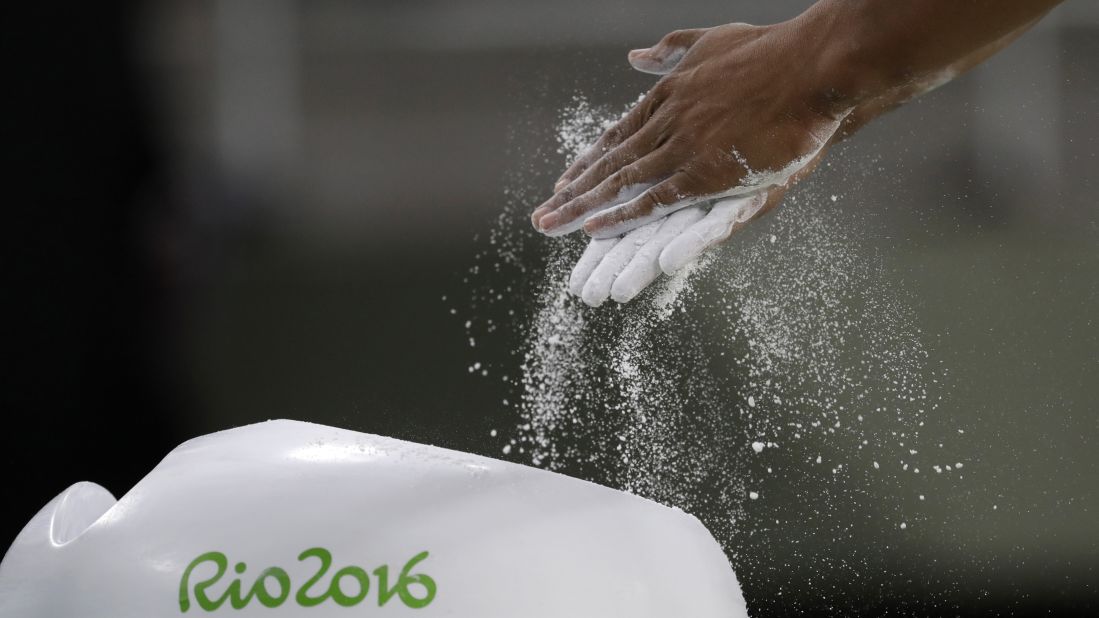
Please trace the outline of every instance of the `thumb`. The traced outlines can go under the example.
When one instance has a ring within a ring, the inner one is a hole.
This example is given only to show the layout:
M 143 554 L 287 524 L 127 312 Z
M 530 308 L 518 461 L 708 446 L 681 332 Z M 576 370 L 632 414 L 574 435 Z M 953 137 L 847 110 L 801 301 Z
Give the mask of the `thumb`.
M 649 48 L 632 50 L 628 56 L 629 62 L 636 70 L 647 73 L 662 75 L 671 72 L 689 50 L 709 29 L 705 28 L 695 29 L 676 30 L 666 35 L 655 45 Z

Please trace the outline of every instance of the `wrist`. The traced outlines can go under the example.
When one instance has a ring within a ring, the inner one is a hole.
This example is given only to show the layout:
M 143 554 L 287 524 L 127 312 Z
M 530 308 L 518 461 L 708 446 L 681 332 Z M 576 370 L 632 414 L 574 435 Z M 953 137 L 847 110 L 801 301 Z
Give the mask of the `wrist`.
M 885 50 L 881 49 L 862 3 L 855 0 L 822 0 L 785 25 L 790 29 L 788 35 L 806 49 L 802 57 L 811 69 L 813 95 L 823 113 L 838 117 L 881 97 L 895 86 L 895 76 L 890 74 L 883 59 Z

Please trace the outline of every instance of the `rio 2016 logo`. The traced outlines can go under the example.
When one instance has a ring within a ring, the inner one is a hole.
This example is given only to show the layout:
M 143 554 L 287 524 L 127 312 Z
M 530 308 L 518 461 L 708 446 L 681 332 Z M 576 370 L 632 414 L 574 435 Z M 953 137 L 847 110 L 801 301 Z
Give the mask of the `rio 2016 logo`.
M 287 571 L 279 567 L 269 567 L 260 572 L 252 585 L 244 593 L 241 578 L 234 578 L 223 593 L 212 599 L 208 590 L 220 581 L 228 569 L 228 560 L 225 554 L 215 551 L 205 553 L 195 558 L 183 572 L 179 590 L 180 611 L 186 613 L 192 606 L 192 599 L 198 607 L 208 612 L 221 608 L 227 601 L 233 609 L 243 609 L 254 600 L 265 607 L 274 608 L 281 606 L 291 598 L 301 607 L 309 608 L 330 601 L 346 608 L 362 603 L 371 591 L 371 578 L 363 567 L 347 566 L 336 571 L 327 582 L 327 587 L 318 584 L 324 579 L 332 565 L 332 553 L 324 548 L 316 547 L 303 551 L 297 558 L 300 563 L 314 557 L 319 561 L 318 568 L 294 593 L 294 586 Z M 408 608 L 424 608 L 432 602 L 436 594 L 436 582 L 426 574 L 411 574 L 412 569 L 429 556 L 425 551 L 414 556 L 405 563 L 395 582 L 390 582 L 389 566 L 383 565 L 372 570 L 377 582 L 377 605 L 383 608 L 395 595 Z M 198 566 L 207 563 L 214 565 L 216 571 L 212 576 L 192 584 L 191 579 L 192 573 Z M 248 568 L 245 562 L 237 562 L 233 571 L 242 576 Z M 413 593 L 412 586 L 417 586 L 418 595 Z

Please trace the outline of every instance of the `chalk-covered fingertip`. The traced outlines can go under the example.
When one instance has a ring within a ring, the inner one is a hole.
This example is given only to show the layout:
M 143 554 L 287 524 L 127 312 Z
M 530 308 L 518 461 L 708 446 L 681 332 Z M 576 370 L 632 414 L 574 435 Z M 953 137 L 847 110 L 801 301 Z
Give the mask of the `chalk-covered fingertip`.
M 567 286 L 568 292 L 573 296 L 578 298 L 582 297 L 584 285 L 586 282 L 586 273 L 581 273 L 574 269 Z
M 601 306 L 606 300 L 606 296 L 593 294 L 582 294 L 580 296 L 581 300 L 587 305 L 594 308 Z
M 605 280 L 597 271 L 588 280 L 585 284 L 580 296 L 582 301 L 590 307 L 598 307 L 604 303 L 609 296 L 610 287 Z
M 701 252 L 683 246 L 684 243 L 679 243 L 673 242 L 661 252 L 659 259 L 660 270 L 667 275 L 673 275 L 679 271 L 694 259 Z
M 618 304 L 624 304 L 629 302 L 635 298 L 641 291 L 641 289 L 630 286 L 619 286 L 617 285 L 612 287 L 610 298 Z
M 639 283 L 633 275 L 632 269 L 628 268 L 624 272 L 619 275 L 611 286 L 610 295 L 611 299 L 620 304 L 628 302 L 634 298 L 640 291 Z
M 581 229 L 584 220 L 580 218 L 565 222 L 560 222 L 560 218 L 552 213 L 542 218 L 540 230 L 544 235 L 551 237 L 557 237 L 566 235 Z M 554 217 L 548 221 L 547 221 L 550 217 Z
M 626 303 L 632 300 L 657 279 L 661 274 L 660 268 L 650 253 L 640 252 L 631 263 L 616 279 L 611 288 L 610 295 L 611 299 L 619 303 Z

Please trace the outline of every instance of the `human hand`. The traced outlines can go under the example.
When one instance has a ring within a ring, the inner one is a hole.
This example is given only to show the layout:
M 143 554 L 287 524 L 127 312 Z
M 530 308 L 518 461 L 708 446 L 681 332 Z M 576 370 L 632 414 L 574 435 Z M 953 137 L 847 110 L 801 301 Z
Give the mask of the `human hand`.
M 642 100 L 567 169 L 554 187 L 555 194 L 532 213 L 534 227 L 552 236 L 582 228 L 595 239 L 574 271 L 570 287 L 591 304 L 630 298 L 661 272 L 674 271 L 675 255 L 696 255 L 776 205 L 787 188 L 812 171 L 832 143 L 846 137 L 880 114 L 946 82 L 997 52 L 1033 25 L 1060 0 L 1005 0 L 995 3 L 960 3 L 944 0 L 897 4 L 820 0 L 795 19 L 771 26 L 730 25 L 670 33 L 654 47 L 630 52 L 630 63 L 637 69 L 663 76 Z M 697 211 L 661 222 L 662 218 L 697 205 L 764 195 L 763 206 L 754 209 L 729 206 Z M 685 234 L 710 219 L 722 233 Z M 692 247 L 692 251 L 671 251 L 674 246 Z
M 599 306 L 609 298 L 621 303 L 629 302 L 662 274 L 674 274 L 692 262 L 706 250 L 724 241 L 750 221 L 779 203 L 785 188 L 777 188 L 769 192 L 762 192 L 684 208 L 660 220 L 648 223 L 618 238 L 592 240 L 571 273 L 568 290 L 591 306 Z
M 665 75 L 650 92 L 568 169 L 555 186 L 555 194 L 531 215 L 535 228 L 554 236 L 582 228 L 596 239 L 615 238 L 689 206 L 721 199 L 758 193 L 776 186 L 787 186 L 816 164 L 850 110 L 830 99 L 829 65 L 818 47 L 819 37 L 794 20 L 779 25 L 759 27 L 740 24 L 673 32 L 652 48 L 630 52 L 630 63 L 639 70 Z

